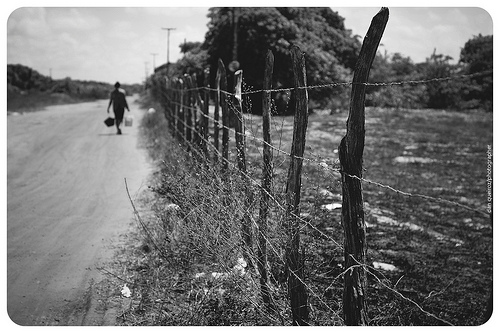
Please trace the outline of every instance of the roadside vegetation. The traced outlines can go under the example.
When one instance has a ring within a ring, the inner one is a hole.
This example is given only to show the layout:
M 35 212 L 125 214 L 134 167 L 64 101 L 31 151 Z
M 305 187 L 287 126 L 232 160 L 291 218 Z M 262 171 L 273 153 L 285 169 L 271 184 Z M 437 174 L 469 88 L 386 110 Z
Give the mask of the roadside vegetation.
M 350 81 L 361 43 L 344 25 L 342 17 L 332 10 L 323 8 L 210 8 L 207 34 L 203 42 L 187 42 L 180 45 L 185 57 L 168 67 L 162 66 L 148 79 L 149 97 L 146 108 L 154 107 L 156 112 L 146 114 L 142 122 L 145 143 L 158 165 L 145 205 L 153 210 L 145 216 L 138 215 L 140 245 L 131 250 L 137 260 L 134 264 L 123 262 L 122 276 L 128 281 L 134 281 L 128 309 L 119 317 L 122 325 L 291 325 L 291 317 L 283 257 L 286 239 L 283 234 L 284 196 L 293 126 L 293 97 L 275 92 L 272 132 L 274 151 L 273 195 L 267 242 L 270 303 L 263 302 L 258 275 L 251 259 L 244 262 L 241 221 L 248 212 L 255 222 L 258 216 L 258 200 L 262 158 L 260 97 L 246 99 L 247 169 L 255 202 L 248 204 L 241 175 L 231 166 L 227 172 L 221 172 L 220 164 L 200 158 L 195 148 L 171 136 L 162 107 L 166 93 L 155 82 L 164 82 L 164 78 L 195 74 L 201 79 L 205 68 L 210 68 L 212 83 L 218 58 L 243 70 L 244 91 L 261 90 L 264 56 L 269 48 L 276 57 L 273 88 L 292 87 L 288 53 L 289 45 L 298 45 L 305 53 L 308 86 Z M 482 325 L 491 315 L 493 279 L 493 236 L 491 218 L 487 216 L 488 198 L 487 170 L 493 137 L 492 106 L 492 36 L 474 36 L 464 45 L 459 60 L 433 52 L 425 62 L 417 64 L 401 53 L 377 55 L 371 71 L 370 82 L 389 83 L 367 88 L 366 133 L 363 192 L 367 231 L 367 300 L 369 324 L 389 326 Z M 342 302 L 344 268 L 343 237 L 340 208 L 342 202 L 337 149 L 344 134 L 350 90 L 340 85 L 329 89 L 311 88 L 306 148 L 302 180 L 300 238 L 311 325 L 343 325 Z M 229 160 L 236 165 L 234 141 L 231 137 Z M 397 84 L 397 82 L 436 79 L 422 84 Z M 230 74 L 228 87 L 234 87 Z
M 284 241 L 279 227 L 283 212 L 275 205 L 270 219 L 271 241 L 277 251 L 270 251 L 269 264 L 274 305 L 271 309 L 262 303 L 258 278 L 255 268 L 241 267 L 241 217 L 246 206 L 239 175 L 231 173 L 222 178 L 217 165 L 201 163 L 187 147 L 170 136 L 161 106 L 148 101 L 158 112 L 145 114 L 142 125 L 144 142 L 158 168 L 144 204 L 153 211 L 140 215 L 136 246 L 124 251 L 129 253 L 121 264 L 121 278 L 134 282 L 127 308 L 119 318 L 119 324 L 127 325 L 290 325 L 290 316 L 280 246 Z M 492 226 L 489 218 L 452 204 L 403 195 L 374 184 L 364 184 L 368 250 L 367 264 L 373 268 L 369 276 L 367 292 L 370 325 L 479 325 L 487 321 L 492 287 L 493 248 Z M 367 108 L 366 178 L 407 192 L 445 199 L 482 210 L 486 210 L 487 200 L 486 166 L 488 145 L 492 145 L 492 114 L 481 112 L 466 113 L 438 110 L 400 110 L 385 108 Z M 342 325 L 342 271 L 343 260 L 340 210 L 328 207 L 341 202 L 338 173 L 326 171 L 316 163 L 305 163 L 301 215 L 307 223 L 301 236 L 305 258 L 306 284 L 310 289 L 311 325 Z M 332 114 L 326 111 L 311 114 L 308 129 L 306 156 L 320 156 L 330 165 L 335 163 L 335 150 L 345 130 L 346 113 Z M 275 116 L 273 140 L 285 151 L 289 149 L 293 119 L 289 116 Z M 286 155 L 275 152 L 274 199 L 283 204 L 283 186 L 288 163 Z M 256 180 L 260 177 L 261 143 L 250 140 L 248 146 L 249 172 Z M 261 136 L 260 117 L 247 115 L 248 132 L 257 137 Z
M 298 8 L 292 7 L 238 8 L 226 7 L 222 8 L 210 8 L 207 14 L 210 20 L 205 38 L 202 42 L 187 41 L 179 46 L 185 56 L 167 69 L 164 65 L 157 69 L 157 76 L 179 77 L 183 75 L 196 73 L 198 77 L 202 77 L 204 68 L 210 68 L 211 82 L 214 82 L 219 57 L 227 66 L 236 59 L 243 72 L 244 84 L 252 90 L 262 89 L 265 55 L 268 50 L 272 51 L 276 59 L 273 77 L 273 88 L 293 87 L 289 50 L 290 45 L 297 45 L 305 54 L 308 87 L 332 83 L 349 82 L 362 44 L 362 36 L 354 35 L 344 23 L 344 18 L 330 8 Z M 380 83 L 423 80 L 488 72 L 490 73 L 465 80 L 438 81 L 425 85 L 406 85 L 400 89 L 385 85 L 368 87 L 366 104 L 370 106 L 420 109 L 477 110 L 493 111 L 493 35 L 473 35 L 461 48 L 459 60 L 433 50 L 424 62 L 415 62 L 403 52 L 377 54 L 370 72 L 370 82 Z M 342 87 L 334 87 L 327 89 L 310 90 L 310 110 L 321 110 L 339 111 L 348 109 L 349 93 Z M 279 114 L 294 113 L 293 105 L 287 105 L 287 94 L 275 93 L 275 104 Z M 261 113 L 260 95 L 254 95 L 250 112 Z M 158 78 L 153 75 L 148 80 L 149 85 Z M 227 86 L 234 87 L 231 76 Z

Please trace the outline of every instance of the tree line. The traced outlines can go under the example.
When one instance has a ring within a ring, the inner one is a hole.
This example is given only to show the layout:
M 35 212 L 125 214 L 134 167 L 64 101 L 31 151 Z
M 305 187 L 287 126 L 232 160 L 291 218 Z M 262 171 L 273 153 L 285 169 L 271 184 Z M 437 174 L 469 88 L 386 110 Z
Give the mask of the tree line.
M 109 93 L 114 88 L 112 84 L 102 82 L 74 80 L 68 77 L 63 79 L 52 79 L 51 77 L 45 76 L 30 67 L 19 64 L 7 64 L 7 94 L 8 110 L 27 109 L 41 105 L 30 105 L 34 103 L 46 105 L 65 103 L 69 103 L 109 98 Z M 137 84 L 135 85 L 122 85 L 128 94 L 140 93 L 143 89 L 142 85 Z
M 335 82 L 349 82 L 361 47 L 362 38 L 345 27 L 344 18 L 330 8 L 294 8 L 290 7 L 242 8 L 225 7 L 221 8 L 210 8 L 207 15 L 209 19 L 208 28 L 204 42 L 186 42 L 180 45 L 183 57 L 175 63 L 164 66 L 151 77 L 167 75 L 172 77 L 196 73 L 201 76 L 205 68 L 211 68 L 211 83 L 215 77 L 218 58 L 228 65 L 228 74 L 242 68 L 247 89 L 255 90 L 262 89 L 265 53 L 270 49 L 275 56 L 276 62 L 272 86 L 276 89 L 292 87 L 292 73 L 289 52 L 291 45 L 296 45 L 305 53 L 307 76 L 307 82 L 309 86 Z M 491 74 L 468 79 L 434 82 L 423 85 L 381 86 L 368 87 L 366 105 L 401 108 L 434 108 L 460 110 L 479 109 L 492 111 L 493 89 L 493 78 Z M 461 50 L 460 58 L 455 64 L 450 56 L 433 52 L 423 63 L 416 63 L 401 53 L 387 54 L 377 54 L 371 70 L 369 82 L 391 82 L 426 79 L 471 74 L 493 69 L 493 36 L 484 36 L 480 34 L 467 41 Z M 349 90 L 344 87 L 331 87 L 327 89 L 309 89 L 310 109 L 329 109 L 333 111 L 343 110 L 348 106 Z M 274 98 L 277 113 L 293 113 L 293 107 L 288 102 L 290 96 L 278 92 Z M 251 103 L 255 112 L 259 112 L 261 96 L 255 96 Z M 233 86 L 232 75 L 228 75 L 229 88 Z

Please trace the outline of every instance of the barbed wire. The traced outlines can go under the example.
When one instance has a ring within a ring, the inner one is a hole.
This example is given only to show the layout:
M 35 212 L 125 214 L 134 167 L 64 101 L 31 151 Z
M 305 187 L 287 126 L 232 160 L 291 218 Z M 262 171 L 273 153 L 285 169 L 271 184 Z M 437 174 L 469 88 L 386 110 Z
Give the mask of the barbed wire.
M 299 158 L 307 162 L 316 164 L 327 172 L 339 174 L 348 177 L 388 190 L 400 195 L 435 201 L 451 205 L 490 217 L 489 213 L 457 202 L 439 197 L 435 197 L 417 193 L 412 193 L 400 190 L 388 185 L 343 172 L 339 165 L 330 165 L 320 158 L 297 157 L 269 143 L 253 134 L 239 133 L 233 128 L 222 124 L 221 119 L 217 120 L 204 112 L 198 107 L 176 102 L 171 99 L 168 93 L 161 91 L 167 98 L 169 103 L 194 112 L 200 112 L 200 122 L 202 117 L 212 121 L 220 129 L 227 129 L 235 134 L 239 134 L 250 140 L 259 142 L 273 150 L 290 158 Z M 492 73 L 492 70 L 478 73 L 421 80 L 413 80 L 393 82 L 365 83 L 340 82 L 304 87 L 298 89 L 317 89 L 344 86 L 360 85 L 371 86 L 395 86 L 424 84 L 476 77 Z M 190 125 L 186 124 L 185 120 L 178 117 L 176 113 L 171 113 L 176 122 L 182 124 L 184 128 L 188 129 L 199 136 L 195 138 L 202 140 L 218 158 L 224 161 L 232 169 L 240 173 L 254 185 L 259 188 L 275 203 L 277 208 L 286 211 L 282 203 L 273 195 L 266 190 L 254 179 L 245 172 L 241 171 L 238 167 L 222 155 L 212 142 L 198 131 L 197 123 Z M 358 262 L 354 257 L 350 255 L 357 264 L 356 266 L 361 267 L 369 274 L 373 275 L 380 284 L 403 299 L 413 304 L 424 314 L 449 325 L 453 324 L 423 309 L 423 307 L 413 300 L 403 295 L 394 288 L 381 281 L 376 275 L 371 272 L 372 268 Z M 316 227 L 310 222 L 292 212 L 291 216 L 299 221 L 302 225 L 301 229 L 305 227 L 310 227 L 331 242 L 338 249 L 344 249 L 337 241 Z M 330 312 L 335 313 L 333 309 L 314 291 L 312 286 L 308 285 L 294 272 L 289 272 L 295 276 Z M 281 88 L 277 89 L 246 91 L 241 95 L 248 95 L 263 92 L 269 93 L 274 92 L 288 92 L 296 88 Z M 208 87 L 183 89 L 184 92 L 199 90 L 203 90 L 217 92 L 228 97 L 236 94 Z M 195 143 L 190 141 L 178 130 L 177 126 L 173 126 L 174 129 L 191 148 L 201 156 L 205 155 L 197 149 Z M 284 262 L 278 251 L 274 247 L 272 240 L 261 234 L 264 238 L 266 243 L 274 254 Z M 257 231 L 262 233 L 253 217 L 251 220 Z M 342 276 L 352 268 L 348 268 L 335 279 Z M 240 120 L 249 120 L 242 115 Z M 179 89 L 168 89 L 179 91 Z M 227 104 L 231 107 L 231 103 Z
M 389 286 L 378 278 L 378 277 L 370 271 L 374 270 L 383 276 L 383 273 L 376 269 L 361 263 L 351 254 L 348 254 L 356 264 L 346 269 L 333 280 L 335 280 L 349 272 L 356 267 L 360 267 L 369 274 L 375 277 L 378 283 L 385 287 L 389 290 L 417 307 L 417 309 L 426 315 L 431 317 L 448 325 L 454 326 L 451 322 L 445 320 L 423 309 L 423 307 L 413 300 L 403 295 L 395 289 Z M 286 210 L 279 201 L 256 181 L 247 174 L 239 169 L 237 165 L 224 158 L 211 142 L 202 137 L 201 140 L 205 140 L 207 144 L 211 145 L 215 153 L 219 154 L 219 158 L 224 159 L 233 170 L 241 174 L 262 190 L 269 196 L 279 209 Z M 335 240 L 301 217 L 291 212 L 292 216 L 311 228 L 330 241 L 339 249 L 343 249 L 343 247 Z M 294 271 L 289 272 L 296 277 L 312 294 L 317 299 L 332 313 L 335 314 L 335 312 L 313 289 L 313 288 L 297 275 Z M 254 219 L 250 219 L 254 226 L 261 236 L 263 236 L 267 244 L 279 260 L 284 264 L 286 264 L 284 260 L 274 246 L 272 241 L 265 236 L 262 232 Z M 181 118 L 176 118 L 187 127 L 189 127 Z M 197 131 L 197 129 L 189 125 L 192 131 Z M 361 178 L 350 175 L 348 175 L 362 180 Z M 188 143 L 193 147 L 192 143 L 185 140 Z M 177 128 L 174 129 L 178 132 Z M 335 169 L 334 171 L 339 171 Z
M 383 184 L 375 181 L 343 172 L 338 165 L 334 167 L 329 166 L 324 160 L 314 159 L 303 157 L 295 156 L 281 149 L 270 144 L 264 140 L 253 135 L 249 135 L 245 133 L 238 133 L 249 139 L 259 142 L 266 145 L 272 149 L 291 158 L 300 159 L 318 165 L 325 170 L 328 170 L 340 173 L 352 178 L 357 179 L 363 182 L 377 186 L 394 192 L 398 194 L 410 197 L 417 197 L 423 199 L 455 205 L 464 209 L 478 213 L 490 218 L 490 214 L 486 212 L 457 202 L 442 198 L 416 193 L 412 193 L 400 190 L 388 185 Z M 208 115 L 203 113 L 200 115 L 219 124 L 219 128 L 227 129 L 235 134 L 238 132 L 235 129 L 224 125 L 219 121 Z M 198 107 L 193 109 L 199 111 Z M 194 127 L 190 129 L 197 131 Z M 174 104 L 181 105 L 178 102 Z
M 205 138 L 201 137 L 208 145 L 211 145 L 215 153 L 217 153 L 222 160 L 225 160 L 229 167 L 246 178 L 263 191 L 276 205 L 280 210 L 286 211 L 286 208 L 270 193 L 266 190 L 256 181 L 246 173 L 240 170 L 237 165 L 236 165 L 227 159 L 207 140 Z M 344 248 L 334 239 L 320 230 L 312 224 L 293 212 L 289 212 L 291 216 L 301 222 L 315 230 L 322 236 L 331 241 L 339 250 Z M 284 266 L 286 263 L 278 251 L 274 246 L 272 241 L 265 236 L 262 232 L 254 219 L 249 219 L 258 231 L 260 235 L 264 236 L 266 243 L 274 253 L 276 257 L 281 261 Z M 296 272 L 290 270 L 290 273 L 296 277 L 312 294 L 316 298 L 332 313 L 336 312 L 314 291 L 312 287 L 305 283 L 305 281 L 298 276 Z M 189 128 L 193 131 L 198 131 L 194 127 L 187 125 L 181 118 L 177 118 L 183 125 Z M 185 139 L 185 140 L 192 148 L 196 150 L 192 143 Z M 175 132 L 180 133 L 176 127 Z M 352 259 L 357 260 L 351 255 Z
M 363 85 L 369 87 L 373 87 L 413 85 L 425 84 L 456 80 L 461 80 L 493 74 L 493 70 L 487 70 L 481 72 L 435 78 L 415 80 L 404 80 L 389 82 L 336 82 L 299 87 L 282 88 L 253 90 L 240 93 L 243 95 L 249 95 L 261 93 L 288 92 L 298 89 L 303 89 L 308 90 L 341 87 L 349 87 L 355 85 Z M 236 96 L 235 93 L 209 87 L 199 87 L 183 89 L 176 89 L 169 86 L 168 90 L 186 92 L 204 90 L 214 92 L 218 92 L 230 96 Z

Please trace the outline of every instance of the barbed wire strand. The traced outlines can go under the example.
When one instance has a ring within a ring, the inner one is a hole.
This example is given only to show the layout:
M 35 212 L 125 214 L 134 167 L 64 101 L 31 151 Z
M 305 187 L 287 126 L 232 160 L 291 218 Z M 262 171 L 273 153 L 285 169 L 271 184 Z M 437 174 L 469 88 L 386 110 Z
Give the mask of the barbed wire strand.
M 226 159 L 217 151 L 220 155 L 218 157 L 226 161 L 231 168 L 246 177 L 251 181 L 257 186 L 264 190 L 267 195 L 275 202 L 280 209 L 286 211 L 286 208 L 281 205 L 272 195 L 261 187 L 261 185 L 252 178 L 242 171 L 235 165 L 230 161 Z M 301 217 L 297 215 L 292 212 L 289 213 L 294 217 L 308 225 L 318 232 L 323 236 L 331 241 L 337 248 L 342 249 L 342 246 L 335 240 L 318 229 L 313 225 L 309 222 L 305 220 Z M 320 296 L 316 294 L 312 288 L 307 284 L 294 272 L 290 270 L 290 273 L 294 275 L 312 294 L 316 298 L 326 307 L 333 313 L 335 312 Z M 283 264 L 286 264 L 283 258 L 275 248 L 273 244 L 266 236 L 262 234 L 259 227 L 256 223 L 254 219 L 250 219 L 259 232 L 263 235 L 266 242 L 270 247 L 273 251 L 277 258 L 281 260 Z M 184 123 L 184 121 L 179 118 L 176 119 L 183 123 L 186 127 L 190 127 Z M 211 145 L 210 141 L 206 141 L 207 143 Z M 191 127 L 192 130 L 196 131 L 197 130 Z M 206 140 L 203 137 L 202 140 Z M 356 260 L 355 258 L 352 259 Z
M 363 85 L 369 87 L 395 86 L 427 84 L 430 83 L 467 79 L 486 75 L 493 74 L 493 70 L 484 71 L 470 74 L 467 74 L 428 79 L 414 80 L 405 80 L 389 82 L 376 82 L 372 83 L 368 82 L 335 82 L 323 84 L 313 85 L 303 87 L 291 88 L 262 89 L 244 92 L 240 93 L 243 95 L 250 95 L 264 92 L 268 93 L 277 92 L 285 92 L 292 91 L 296 89 L 303 89 L 308 90 L 338 87 L 347 87 L 355 85 Z M 197 88 L 181 89 L 169 88 L 169 90 L 186 92 L 193 91 L 205 90 L 213 92 L 218 92 L 230 96 L 235 96 L 234 93 L 208 87 L 195 87 Z
M 297 275 L 295 272 L 291 272 L 300 282 L 304 284 L 307 288 L 313 295 L 315 297 L 333 313 L 336 312 L 327 305 L 312 289 L 312 288 L 301 279 Z M 317 231 L 319 231 L 321 235 L 325 237 L 334 243 L 338 248 L 343 249 L 337 242 L 327 235 L 300 217 L 292 213 L 293 216 L 306 223 L 312 227 Z M 283 259 L 275 248 L 273 244 L 268 238 L 263 235 L 266 242 L 270 247 L 278 258 L 280 258 L 283 264 L 285 264 Z M 285 209 L 272 195 L 265 191 L 267 195 L 271 197 L 278 207 L 284 210 Z M 365 266 L 357 261 L 357 259 L 350 254 L 350 257 L 357 263 L 356 267 L 357 266 L 363 267 L 364 270 L 368 271 Z M 231 167 L 236 171 L 242 173 L 232 162 L 226 160 Z M 254 219 L 251 219 L 254 224 L 260 233 L 260 230 Z M 346 270 L 346 272 L 352 269 L 351 267 Z M 247 177 L 249 176 L 243 173 L 243 175 Z M 261 184 L 256 183 L 257 187 Z M 182 120 L 178 119 L 179 121 L 183 122 Z M 222 155 L 221 158 L 225 159 Z M 421 309 L 420 305 L 418 309 Z M 250 177 L 249 179 L 253 181 Z M 412 303 L 416 304 L 414 301 Z
M 270 144 L 264 140 L 252 135 L 252 136 L 245 133 L 238 133 L 252 140 L 258 141 L 274 150 L 293 158 L 299 159 L 316 164 L 323 168 L 343 174 L 349 177 L 357 179 L 366 183 L 381 187 L 402 195 L 410 197 L 417 197 L 423 199 L 445 203 L 457 206 L 470 211 L 478 213 L 486 217 L 490 217 L 489 213 L 477 209 L 457 202 L 442 198 L 430 196 L 422 194 L 406 192 L 384 184 L 364 178 L 349 174 L 341 171 L 339 167 L 333 168 L 329 166 L 322 160 L 316 160 L 305 157 L 292 156 L 291 154 L 281 149 Z M 208 115 L 202 114 L 200 115 L 220 124 L 218 128 L 224 128 L 236 134 L 236 130 L 230 127 L 224 125 Z M 193 109 L 199 111 L 198 107 Z
M 454 77 L 438 78 L 427 80 L 417 80 L 396 82 L 384 83 L 337 83 L 304 87 L 301 88 L 305 89 L 313 89 L 337 86 L 342 85 L 363 84 L 369 86 L 388 86 L 408 84 L 417 84 L 444 81 L 460 78 L 467 78 L 487 74 L 488 72 Z M 398 190 L 390 186 L 386 185 L 349 174 L 343 173 L 337 168 L 332 168 L 328 167 L 331 171 L 340 172 L 348 176 L 380 187 L 385 188 L 402 195 L 413 197 L 418 197 L 429 200 L 435 200 L 441 202 L 455 205 L 459 207 L 483 214 L 489 216 L 487 213 L 446 199 L 433 197 L 420 194 L 414 194 Z M 418 307 L 420 311 L 441 321 L 447 324 L 452 324 L 424 310 L 419 304 L 408 298 L 402 295 L 396 290 L 386 285 L 376 277 L 379 282 L 387 288 Z M 270 148 L 293 158 L 297 158 L 280 149 L 269 144 L 254 135 L 250 136 L 245 133 L 241 133 L 246 137 L 252 140 L 256 140 L 268 145 Z M 265 92 L 289 91 L 294 88 L 289 88 L 285 89 L 259 90 L 242 93 L 247 95 L 252 93 Z M 196 129 L 187 125 L 177 117 L 175 118 L 200 136 L 198 137 L 204 140 L 211 145 L 213 144 L 204 138 Z M 316 163 L 325 168 L 325 163 L 310 159 L 303 159 L 311 162 Z M 220 126 L 220 122 L 203 113 L 203 116 L 215 122 Z M 213 89 L 212 91 L 217 91 L 223 94 L 230 95 L 234 94 Z M 196 112 L 200 110 L 195 107 L 187 107 Z M 236 133 L 236 131 L 226 126 L 222 126 L 220 128 L 226 128 Z M 266 239 L 266 242 L 273 248 L 272 243 Z M 273 196 L 267 193 L 274 201 L 278 202 Z M 230 166 L 234 167 L 230 161 L 227 161 Z M 295 217 L 309 224 L 298 216 Z M 185 105 L 174 103 L 185 108 Z M 252 182 L 256 182 L 252 178 L 248 177 Z M 314 293 L 309 286 L 307 287 Z M 217 149 L 213 150 L 218 153 Z M 320 234 L 324 234 L 320 230 Z M 317 298 L 322 301 L 320 297 Z

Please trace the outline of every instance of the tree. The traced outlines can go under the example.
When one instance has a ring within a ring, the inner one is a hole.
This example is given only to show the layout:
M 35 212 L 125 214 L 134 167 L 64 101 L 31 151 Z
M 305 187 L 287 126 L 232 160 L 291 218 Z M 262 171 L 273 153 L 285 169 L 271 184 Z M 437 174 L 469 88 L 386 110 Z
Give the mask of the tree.
M 234 38 L 233 15 L 238 15 L 238 42 L 237 47 L 238 61 L 242 70 L 246 84 L 254 89 L 260 89 L 262 85 L 264 69 L 264 61 L 267 50 L 271 50 L 275 57 L 275 67 L 273 83 L 273 87 L 291 87 L 293 81 L 289 51 L 290 45 L 297 45 L 305 54 L 308 85 L 337 81 L 342 81 L 348 78 L 355 63 L 360 44 L 356 38 L 351 36 L 351 30 L 346 30 L 343 23 L 344 19 L 329 8 L 308 8 L 266 7 L 264 8 L 239 8 L 236 12 L 231 8 L 210 8 L 208 16 L 210 18 L 203 48 L 207 50 L 210 66 L 214 77 L 218 58 L 222 59 L 226 65 L 233 60 L 233 42 Z M 312 90 L 309 98 L 323 107 L 328 106 L 333 91 Z M 251 104 L 260 105 L 261 96 L 256 97 Z
M 426 83 L 427 97 L 427 107 L 434 108 L 448 109 L 453 108 L 457 109 L 460 108 L 460 100 L 461 102 L 460 91 L 464 82 L 453 80 L 448 81 L 434 82 Z M 437 54 L 435 49 L 433 53 L 424 63 L 419 65 L 419 71 L 422 75 L 424 79 L 442 78 L 446 77 L 455 76 L 460 73 L 460 66 L 449 63 L 453 58 L 447 55 Z
M 370 106 L 405 108 L 419 108 L 425 106 L 427 99 L 425 86 L 396 85 L 394 86 L 374 86 L 368 87 L 366 104 Z M 420 75 L 418 68 L 409 57 L 405 57 L 400 53 L 395 53 L 390 56 L 387 52 L 383 55 L 377 53 L 370 74 L 370 82 L 398 82 L 418 79 Z
M 460 53 L 460 61 L 465 67 L 464 74 L 472 74 L 486 71 L 493 70 L 493 36 L 483 36 L 480 34 L 466 42 Z M 492 112 L 493 94 L 493 75 L 485 75 L 473 78 L 470 83 L 462 92 L 462 98 L 467 102 L 469 107 L 482 107 Z
M 196 73 L 199 77 L 203 71 L 207 66 L 207 62 L 208 58 L 207 51 L 202 49 L 202 42 L 186 42 L 180 45 L 181 50 L 184 54 L 184 56 L 174 64 L 170 66 L 172 66 L 172 74 L 175 76 L 181 76 L 185 74 L 189 74 L 190 75 Z

